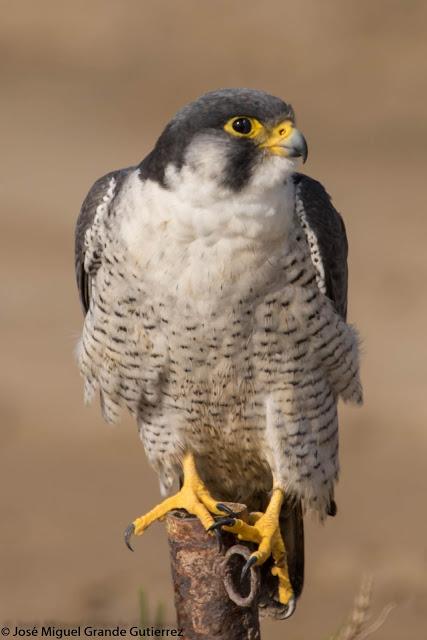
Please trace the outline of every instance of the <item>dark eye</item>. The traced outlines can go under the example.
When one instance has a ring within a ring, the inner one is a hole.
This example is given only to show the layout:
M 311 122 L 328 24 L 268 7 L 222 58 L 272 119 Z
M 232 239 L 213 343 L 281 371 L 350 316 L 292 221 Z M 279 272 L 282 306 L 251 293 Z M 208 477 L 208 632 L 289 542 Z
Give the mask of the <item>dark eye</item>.
M 237 133 L 245 135 L 250 133 L 252 129 L 252 125 L 251 121 L 247 118 L 238 118 L 232 122 L 232 127 Z

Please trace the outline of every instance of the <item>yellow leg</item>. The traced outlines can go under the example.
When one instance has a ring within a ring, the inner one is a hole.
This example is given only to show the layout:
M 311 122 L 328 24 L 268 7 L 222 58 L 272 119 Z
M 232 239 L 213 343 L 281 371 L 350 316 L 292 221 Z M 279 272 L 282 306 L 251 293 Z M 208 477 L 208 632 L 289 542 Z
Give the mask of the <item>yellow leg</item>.
M 265 513 L 251 513 L 249 517 L 249 524 L 237 518 L 232 526 L 223 525 L 223 529 L 231 532 L 237 535 L 238 539 L 258 543 L 258 549 L 251 556 L 248 562 L 248 566 L 254 564 L 261 565 L 272 555 L 274 562 L 272 574 L 278 577 L 279 585 L 279 601 L 283 604 L 293 606 L 294 602 L 294 596 L 288 573 L 285 545 L 280 530 L 279 518 L 284 496 L 283 491 L 279 488 L 275 488 Z
M 144 515 L 136 519 L 127 529 L 125 533 L 125 538 L 126 544 L 130 547 L 129 541 L 132 534 L 141 535 L 154 521 L 163 519 L 168 512 L 174 509 L 185 509 L 188 513 L 197 516 L 206 530 L 215 522 L 210 512 L 217 514 L 221 513 L 216 507 L 217 501 L 212 498 L 198 474 L 195 463 L 193 453 L 187 453 L 184 458 L 183 463 L 183 469 L 184 479 L 182 488 L 178 493 L 164 500 L 150 511 Z

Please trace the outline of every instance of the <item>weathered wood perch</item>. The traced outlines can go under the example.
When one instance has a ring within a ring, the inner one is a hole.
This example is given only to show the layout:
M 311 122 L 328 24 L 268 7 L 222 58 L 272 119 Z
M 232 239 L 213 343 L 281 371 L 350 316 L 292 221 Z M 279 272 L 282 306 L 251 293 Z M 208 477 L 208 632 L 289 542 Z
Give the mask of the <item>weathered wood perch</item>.
M 166 519 L 175 594 L 178 627 L 183 630 L 183 637 L 188 640 L 261 640 L 258 613 L 260 579 L 258 567 L 252 567 L 250 575 L 242 584 L 240 580 L 241 570 L 252 550 L 244 544 L 235 544 L 236 540 L 233 535 L 223 532 L 220 549 L 216 537 L 207 535 L 199 520 L 181 511 L 175 511 L 168 514 Z M 372 578 L 367 578 L 363 582 L 349 619 L 336 634 L 331 635 L 331 640 L 357 640 L 363 630 L 365 637 L 374 633 L 382 626 L 395 605 L 389 603 L 372 623 L 369 614 L 371 600 Z M 247 513 L 245 506 L 232 503 L 225 503 L 244 520 Z
M 213 535 L 208 535 L 197 518 L 188 516 L 185 512 L 175 511 L 168 515 L 166 520 L 171 560 L 178 628 L 183 629 L 185 640 L 260 640 L 260 631 L 258 613 L 259 571 L 257 567 L 253 567 L 243 583 L 239 581 L 243 566 L 252 551 L 243 544 L 236 545 L 236 537 L 226 532 L 221 532 L 221 546 Z M 243 518 L 246 510 L 246 506 L 226 503 Z

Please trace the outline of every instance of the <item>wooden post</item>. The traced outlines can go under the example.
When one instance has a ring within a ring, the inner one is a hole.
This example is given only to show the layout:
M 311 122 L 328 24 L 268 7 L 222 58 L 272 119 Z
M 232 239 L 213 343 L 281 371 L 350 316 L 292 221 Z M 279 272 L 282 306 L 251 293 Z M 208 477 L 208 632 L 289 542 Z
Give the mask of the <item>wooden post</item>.
M 242 544 L 236 545 L 236 537 L 226 532 L 221 532 L 221 545 L 215 536 L 207 534 L 198 519 L 180 511 L 173 511 L 166 518 L 174 587 L 178 627 L 183 630 L 185 640 L 260 640 L 260 633 L 258 613 L 259 571 L 257 567 L 251 568 L 250 574 L 240 583 L 241 569 L 251 553 L 248 547 Z M 246 506 L 227 503 L 241 517 L 246 510 Z

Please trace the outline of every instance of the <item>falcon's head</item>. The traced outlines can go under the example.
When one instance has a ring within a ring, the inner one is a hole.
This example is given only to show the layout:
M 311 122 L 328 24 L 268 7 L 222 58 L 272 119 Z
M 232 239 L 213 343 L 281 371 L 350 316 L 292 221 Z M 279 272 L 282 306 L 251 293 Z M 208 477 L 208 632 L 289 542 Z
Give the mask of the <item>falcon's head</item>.
M 240 191 L 252 182 L 259 183 L 263 176 L 268 176 L 268 181 L 281 181 L 295 169 L 295 160 L 300 157 L 305 161 L 307 157 L 307 146 L 304 136 L 296 129 L 294 112 L 291 106 L 280 99 L 264 92 L 248 89 L 225 89 L 208 93 L 189 104 L 177 113 L 162 133 L 154 149 L 141 164 L 141 173 L 143 177 L 155 180 L 167 188 L 171 178 L 188 169 L 195 173 L 199 180 L 208 179 L 232 191 Z

